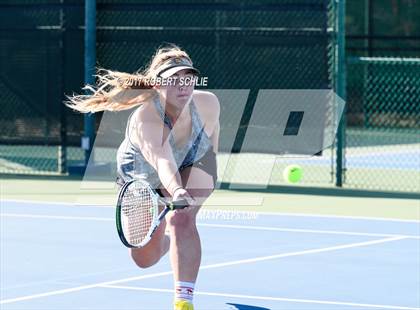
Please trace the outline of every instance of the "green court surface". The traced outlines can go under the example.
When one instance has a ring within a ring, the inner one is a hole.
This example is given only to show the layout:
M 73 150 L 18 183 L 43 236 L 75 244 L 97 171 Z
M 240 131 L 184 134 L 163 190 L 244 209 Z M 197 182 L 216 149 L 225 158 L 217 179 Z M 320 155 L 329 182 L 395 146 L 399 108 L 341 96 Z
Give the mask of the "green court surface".
M 206 202 L 204 208 L 210 210 L 246 211 L 257 212 L 271 212 L 301 214 L 330 215 L 362 217 L 389 218 L 413 220 L 420 220 L 420 201 L 414 195 L 410 198 L 389 198 L 386 193 L 373 195 L 369 197 L 357 197 L 361 193 L 354 191 L 332 189 L 329 193 L 323 189 L 317 189 L 301 186 L 282 188 L 281 192 L 255 191 L 238 191 L 217 189 Z M 62 178 L 46 179 L 16 178 L 9 177 L 1 179 L 1 200 L 45 201 L 47 203 L 55 202 L 75 204 L 104 205 L 115 205 L 117 189 L 113 182 L 100 182 L 90 183 L 79 180 L 71 180 Z

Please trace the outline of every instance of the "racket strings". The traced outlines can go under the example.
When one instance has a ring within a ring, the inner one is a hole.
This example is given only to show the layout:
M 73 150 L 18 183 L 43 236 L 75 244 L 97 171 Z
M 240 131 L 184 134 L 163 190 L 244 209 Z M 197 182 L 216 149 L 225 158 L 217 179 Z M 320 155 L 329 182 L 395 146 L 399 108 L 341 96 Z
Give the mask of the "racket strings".
M 123 199 L 121 212 L 123 219 L 123 226 L 124 234 L 130 244 L 135 245 L 139 245 L 147 237 L 154 220 L 154 210 L 155 206 L 152 196 L 147 188 L 143 188 L 138 186 L 128 189 Z

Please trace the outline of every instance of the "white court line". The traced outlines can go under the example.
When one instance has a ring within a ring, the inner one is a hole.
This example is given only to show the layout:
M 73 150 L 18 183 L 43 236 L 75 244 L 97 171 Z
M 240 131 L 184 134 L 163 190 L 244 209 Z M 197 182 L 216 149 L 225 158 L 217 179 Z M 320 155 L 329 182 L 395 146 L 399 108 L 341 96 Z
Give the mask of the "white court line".
M 420 308 L 400 306 L 389 305 L 369 304 L 349 302 L 335 301 L 316 300 L 306 299 L 300 299 L 279 297 L 263 296 L 257 296 L 237 294 L 219 293 L 207 292 L 199 291 L 195 291 L 194 295 L 214 296 L 221 297 L 251 299 L 270 301 L 277 301 L 290 302 L 301 303 L 320 304 L 337 305 L 359 307 L 370 308 L 391 309 L 414 310 L 420 310 Z M 139 287 L 116 285 L 102 285 L 99 287 L 118 289 L 133 290 L 154 292 L 173 293 L 174 291 L 170 289 L 163 289 L 151 288 Z
M 282 216 L 301 217 L 329 218 L 343 219 L 380 221 L 399 222 L 416 223 L 420 223 L 420 220 L 412 219 L 401 219 L 378 217 L 354 216 L 326 214 L 299 213 L 272 212 L 256 211 L 235 211 L 244 213 L 251 212 L 255 213 L 258 215 Z M 16 200 L 14 199 L 6 199 L 1 202 L 7 202 L 27 204 L 41 204 L 46 206 L 63 207 L 70 207 L 103 208 L 115 208 L 115 205 L 98 205 L 75 203 L 43 201 Z M 222 211 L 230 211 L 232 210 L 206 208 L 202 210 L 214 212 Z M 17 205 L 13 207 L 25 207 Z
M 215 264 L 204 266 L 199 270 L 206 269 L 237 265 L 244 264 L 252 263 L 269 260 L 282 258 L 312 254 L 334 251 L 344 249 L 367 246 L 377 244 L 406 239 L 405 237 L 397 236 L 398 237 L 393 237 L 363 242 L 354 243 L 335 246 L 295 252 L 285 253 L 273 255 L 254 258 L 250 259 L 246 259 L 230 262 Z
M 141 276 L 132 277 L 123 279 L 92 284 L 86 285 L 65 289 L 53 291 L 37 294 L 31 295 L 15 298 L 0 300 L 0 304 L 6 304 L 29 300 L 45 297 L 64 294 L 94 288 L 99 287 L 103 285 L 107 285 L 120 283 L 149 278 L 153 278 L 161 276 L 171 275 L 173 271 L 167 271 L 169 272 L 164 272 L 147 275 Z
M 375 233 L 366 233 L 342 231 L 324 230 L 301 229 L 285 228 L 278 227 L 258 226 L 241 225 L 221 224 L 214 224 L 202 223 L 198 222 L 196 226 L 203 227 L 235 229 L 238 229 L 268 231 L 289 232 L 296 233 L 330 234 L 337 235 L 359 236 L 372 237 L 402 237 L 406 239 L 420 239 L 420 236 L 414 235 L 391 234 Z M 105 222 L 109 222 L 116 221 L 112 218 L 100 217 L 94 217 L 66 216 L 46 215 L 30 214 L 8 213 L 1 213 L 0 217 L 22 218 L 45 219 L 70 220 L 95 221 Z
M 0 213 L 0 217 L 24 218 L 41 219 L 46 219 L 67 220 L 72 220 L 93 221 L 115 221 L 115 219 L 102 217 L 80 216 L 68 216 L 50 215 L 30 214 L 8 213 Z
M 115 206 L 113 205 L 105 204 L 101 205 L 97 204 L 85 204 L 73 202 L 48 201 L 34 200 L 35 201 L 30 200 L 16 199 L 4 199 L 6 200 L 2 200 L 2 202 L 21 203 L 19 204 L 34 205 L 32 204 L 41 205 L 59 207 L 82 207 L 103 208 L 115 208 Z M 25 207 L 23 206 L 19 205 L 17 206 L 13 206 L 16 207 Z
M 257 213 L 262 215 L 285 216 L 305 217 L 326 218 L 331 218 L 336 219 L 334 218 L 340 219 L 363 220 L 382 221 L 397 222 L 420 223 L 420 220 L 412 219 L 396 219 L 392 218 L 374 217 L 359 216 L 333 215 L 324 214 L 320 215 L 319 214 L 303 213 L 286 213 L 266 212 L 257 212 Z M 420 213 L 420 208 L 419 211 Z
M 98 271 L 89 273 L 85 271 L 82 276 L 80 275 L 76 275 L 68 276 L 60 278 L 55 278 L 37 281 L 29 281 L 24 284 L 11 285 L 6 288 L 0 287 L 0 294 L 7 291 L 19 289 L 19 290 L 23 290 L 26 288 L 31 287 L 48 284 L 60 284 L 73 285 L 76 283 L 73 281 L 77 280 L 80 282 L 83 278 L 95 276 L 102 276 L 108 274 L 118 273 L 125 272 L 132 270 L 133 269 L 125 268 L 110 269 L 105 271 Z
M 311 254 L 320 253 L 365 246 L 395 241 L 405 239 L 404 237 L 393 237 L 391 238 L 387 238 L 364 242 L 345 244 L 337 246 L 322 248 L 293 252 L 279 254 L 239 260 L 201 266 L 199 270 L 211 269 L 237 265 L 246 264 L 270 260 L 296 256 L 301 256 Z M 92 288 L 100 287 L 104 285 L 111 285 L 126 282 L 169 275 L 171 275 L 172 271 L 163 272 L 141 276 L 132 277 L 111 281 L 102 282 L 65 289 L 47 292 L 44 293 L 31 295 L 8 299 L 0 300 L 0 304 L 6 304 L 39 298 L 79 291 Z
M 420 236 L 414 235 L 389 234 L 375 233 L 364 233 L 343 231 L 323 230 L 301 229 L 288 228 L 272 227 L 258 226 L 240 225 L 220 224 L 216 224 L 198 223 L 197 226 L 218 228 L 241 229 L 253 230 L 272 231 L 286 232 L 301 233 L 327 234 L 343 235 L 356 236 L 379 237 L 402 237 L 408 239 L 420 239 Z

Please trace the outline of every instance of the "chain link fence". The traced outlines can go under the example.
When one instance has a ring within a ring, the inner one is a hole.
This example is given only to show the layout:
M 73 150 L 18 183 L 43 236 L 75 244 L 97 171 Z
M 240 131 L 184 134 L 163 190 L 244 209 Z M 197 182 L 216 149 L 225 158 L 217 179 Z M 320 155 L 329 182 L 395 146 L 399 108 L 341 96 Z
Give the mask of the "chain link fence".
M 146 65 L 158 46 L 165 42 L 173 42 L 185 49 L 193 59 L 194 63 L 209 80 L 208 89 L 217 93 L 221 101 L 221 135 L 219 160 L 223 168 L 223 181 L 229 183 L 252 183 L 257 179 L 260 165 L 270 160 L 274 152 L 267 141 L 255 141 L 254 152 L 241 153 L 243 140 L 258 93 L 263 89 L 301 89 L 310 90 L 335 89 L 337 80 L 336 71 L 336 20 L 336 2 L 331 0 L 279 1 L 215 1 L 211 3 L 200 1 L 132 1 L 100 0 L 97 4 L 97 66 L 132 73 Z M 83 116 L 62 107 L 63 95 L 79 92 L 83 84 L 83 62 L 84 2 L 76 0 L 57 1 L 1 0 L 0 5 L 0 61 L 3 69 L 0 75 L 0 100 L 3 110 L 0 125 L 0 173 L 65 174 L 67 166 L 84 161 L 84 152 L 80 147 L 80 139 L 83 133 Z M 418 149 L 419 125 L 419 65 L 417 60 L 351 58 L 348 64 L 347 115 L 344 186 L 360 188 L 405 191 L 418 191 L 419 177 Z M 332 146 L 310 161 L 300 161 L 305 171 L 303 185 L 333 185 L 335 181 L 336 148 Z M 102 113 L 96 116 L 97 139 L 94 155 L 96 161 L 115 161 L 115 151 L 122 139 L 124 128 L 106 130 L 101 123 Z M 270 179 L 269 185 L 283 185 L 282 169 L 297 160 L 277 158 Z M 255 125 L 267 128 L 274 125 L 274 118 Z M 276 111 L 278 104 L 274 101 L 264 107 L 269 111 Z
M 207 3 L 203 2 L 176 4 L 171 0 L 156 4 L 144 1 L 121 5 L 119 1 L 102 1 L 98 2 L 97 33 L 98 46 L 97 55 L 98 63 L 103 67 L 129 72 L 133 72 L 146 65 L 158 46 L 164 42 L 174 42 L 184 48 L 191 56 L 195 65 L 209 81 L 207 89 L 217 93 L 221 104 L 221 133 L 219 145 L 219 181 L 229 184 L 236 183 L 255 183 L 260 170 L 258 163 L 266 161 L 266 157 L 273 153 L 273 147 L 258 140 L 254 141 L 251 153 L 242 147 L 256 99 L 261 89 L 297 89 L 308 90 L 330 89 L 334 88 L 335 42 L 335 8 L 332 1 L 326 0 L 298 1 L 283 0 L 274 2 L 270 1 L 240 1 Z M 302 163 L 305 167 L 305 184 L 333 183 L 333 148 L 323 152 L 321 165 Z M 283 184 L 282 171 L 287 161 L 277 160 L 269 184 Z M 278 110 L 279 100 L 266 103 L 265 109 L 274 113 Z M 252 125 L 268 128 L 275 126 L 276 118 Z M 272 145 L 276 144 L 276 136 L 273 132 L 268 134 Z M 106 141 L 105 137 L 99 137 L 100 141 Z M 240 90 L 247 90 L 247 94 L 241 93 Z
M 78 147 L 82 126 L 82 120 L 63 105 L 64 93 L 81 86 L 83 73 L 83 31 L 77 27 L 83 20 L 83 4 L 74 2 L 63 5 L 60 1 L 50 1 L 42 3 L 38 1 L 22 0 L 18 1 L 0 1 L 0 61 L 2 69 L 0 73 L 0 99 L 2 110 L 0 125 L 0 173 L 41 174 L 66 174 L 68 158 L 68 141 Z
M 250 98 L 245 107 L 245 115 L 249 114 L 259 89 L 324 89 L 333 87 L 331 28 L 332 0 L 294 1 L 282 0 L 275 3 L 271 1 L 261 1 L 257 4 L 252 1 L 216 2 L 212 3 L 192 1 L 188 2 L 166 1 L 155 3 L 148 1 L 97 1 L 97 66 L 123 71 L 133 72 L 146 65 L 158 46 L 164 42 L 175 42 L 188 51 L 193 58 L 195 65 L 209 77 L 209 89 L 251 89 Z M 30 0 L 10 1 L 0 1 L 2 18 L 0 23 L 3 70 L 0 77 L 1 99 L 4 109 L 0 140 L 2 162 L 0 173 L 65 173 L 67 165 L 83 160 L 84 153 L 80 148 L 80 140 L 83 130 L 83 118 L 62 107 L 63 93 L 79 92 L 83 82 L 83 1 L 46 1 L 42 3 Z M 223 116 L 243 112 L 231 101 L 222 102 Z M 239 128 L 231 125 L 231 120 L 222 118 L 222 129 L 228 136 Z M 107 141 L 105 145 L 95 145 L 99 148 L 115 148 L 120 141 L 116 139 L 102 139 L 98 131 L 99 141 Z M 222 152 L 232 152 L 232 144 L 222 136 L 220 147 Z M 99 161 L 108 160 L 113 152 L 95 152 L 95 159 Z M 233 148 L 233 152 L 239 152 L 240 136 L 245 133 L 246 119 L 240 126 L 241 133 Z M 98 129 L 101 118 L 100 113 L 96 119 Z M 275 103 L 266 109 L 276 109 Z M 307 173 L 317 178 L 317 173 Z M 331 167 L 326 167 L 327 176 Z M 271 151 L 261 148 L 260 152 Z
M 346 163 L 345 182 L 346 186 L 367 189 L 374 189 L 420 192 L 420 59 L 410 58 L 358 57 L 348 58 L 347 105 L 346 151 Z

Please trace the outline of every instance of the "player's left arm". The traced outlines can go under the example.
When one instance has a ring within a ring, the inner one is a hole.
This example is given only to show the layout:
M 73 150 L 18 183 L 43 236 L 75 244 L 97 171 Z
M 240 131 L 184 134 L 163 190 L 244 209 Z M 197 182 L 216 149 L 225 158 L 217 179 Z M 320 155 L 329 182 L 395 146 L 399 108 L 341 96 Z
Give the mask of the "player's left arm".
M 210 92 L 206 91 L 199 91 L 195 90 L 194 93 L 194 98 L 200 113 L 200 117 L 202 118 L 204 124 L 204 128 L 212 143 L 214 152 L 217 153 L 218 149 L 219 142 L 220 126 L 219 120 L 220 114 L 220 104 L 218 99 L 216 95 Z

